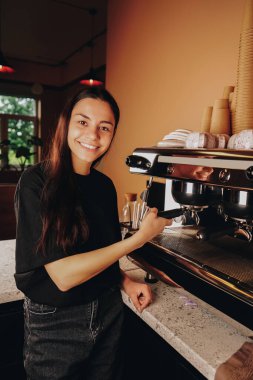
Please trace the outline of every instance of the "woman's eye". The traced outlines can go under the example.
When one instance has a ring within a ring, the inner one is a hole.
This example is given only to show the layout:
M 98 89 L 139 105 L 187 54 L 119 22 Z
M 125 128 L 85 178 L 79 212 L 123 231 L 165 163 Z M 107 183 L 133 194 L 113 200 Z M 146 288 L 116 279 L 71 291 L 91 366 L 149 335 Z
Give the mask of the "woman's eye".
M 80 124 L 84 126 L 88 125 L 87 124 L 87 122 L 83 120 L 80 120 L 79 123 Z
M 99 128 L 103 131 L 110 132 L 110 129 L 109 128 L 105 126 L 102 126 Z

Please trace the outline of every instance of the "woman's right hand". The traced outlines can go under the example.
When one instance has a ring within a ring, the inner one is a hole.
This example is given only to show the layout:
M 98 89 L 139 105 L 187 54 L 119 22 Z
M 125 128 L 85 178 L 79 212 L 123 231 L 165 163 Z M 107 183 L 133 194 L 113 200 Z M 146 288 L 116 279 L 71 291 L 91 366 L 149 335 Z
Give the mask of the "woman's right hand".
M 143 239 L 143 244 L 150 240 L 160 233 L 164 230 L 165 226 L 168 226 L 172 224 L 172 219 L 167 219 L 160 217 L 157 216 L 158 209 L 154 208 L 150 208 L 143 220 L 140 226 L 139 231 L 135 234 L 139 234 L 140 238 Z

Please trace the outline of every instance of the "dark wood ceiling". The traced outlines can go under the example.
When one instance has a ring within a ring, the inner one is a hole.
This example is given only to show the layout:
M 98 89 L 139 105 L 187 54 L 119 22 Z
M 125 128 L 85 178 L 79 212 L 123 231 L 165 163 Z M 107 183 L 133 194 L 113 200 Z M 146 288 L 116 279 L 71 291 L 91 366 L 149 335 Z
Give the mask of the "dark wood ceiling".
M 43 64 L 51 66 L 56 66 L 67 62 L 69 58 L 86 48 L 93 36 L 97 36 L 106 32 L 107 14 L 107 0 L 0 0 L 1 2 L 1 49 L 7 59 L 18 60 Z M 97 14 L 92 18 L 90 12 L 91 9 L 97 9 Z M 93 35 L 91 35 L 91 26 L 93 18 Z

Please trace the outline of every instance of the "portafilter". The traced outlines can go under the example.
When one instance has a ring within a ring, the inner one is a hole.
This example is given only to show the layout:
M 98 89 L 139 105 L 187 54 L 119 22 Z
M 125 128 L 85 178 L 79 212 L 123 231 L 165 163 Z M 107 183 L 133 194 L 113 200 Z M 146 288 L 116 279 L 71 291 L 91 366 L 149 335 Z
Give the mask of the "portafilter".
M 161 212 L 158 213 L 159 216 L 163 216 L 169 218 L 171 217 L 174 218 L 180 215 L 184 215 L 185 218 L 190 217 L 194 220 L 197 225 L 199 224 L 199 219 L 198 212 L 200 212 L 212 205 L 218 205 L 222 198 L 222 190 L 221 188 L 208 185 L 202 183 L 198 183 L 179 180 L 172 180 L 172 196 L 175 201 L 180 204 L 180 208 Z M 172 212 L 174 216 L 170 216 Z
M 222 203 L 222 210 L 225 220 L 233 220 L 237 227 L 236 235 L 245 237 L 248 241 L 252 241 L 253 221 L 253 191 L 248 190 L 246 191 L 243 190 L 226 188 L 223 192 Z

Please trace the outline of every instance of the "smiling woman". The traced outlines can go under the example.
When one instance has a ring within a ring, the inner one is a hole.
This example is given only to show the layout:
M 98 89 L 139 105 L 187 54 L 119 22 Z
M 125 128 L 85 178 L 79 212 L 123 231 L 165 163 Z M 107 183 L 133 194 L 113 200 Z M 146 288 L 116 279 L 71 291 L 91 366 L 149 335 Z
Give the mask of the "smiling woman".
M 122 375 L 121 335 L 123 324 L 123 303 L 120 291 L 120 285 L 140 312 L 151 302 L 151 289 L 145 284 L 132 281 L 124 272 L 120 271 L 118 260 L 125 255 L 140 247 L 163 230 L 168 221 L 158 217 L 156 209 L 151 210 L 144 219 L 140 228 L 133 236 L 122 241 L 117 208 L 117 197 L 114 185 L 108 177 L 95 169 L 95 165 L 109 149 L 119 121 L 119 110 L 116 102 L 109 92 L 100 88 L 89 88 L 80 92 L 68 102 L 59 120 L 47 160 L 28 169 L 24 172 L 17 186 L 15 197 L 15 207 L 17 218 L 16 259 L 16 272 L 15 277 L 17 286 L 25 295 L 25 329 L 30 334 L 25 334 L 24 363 L 29 380 L 45 379 L 50 380 L 56 379 L 120 380 Z

